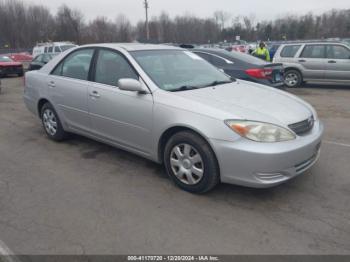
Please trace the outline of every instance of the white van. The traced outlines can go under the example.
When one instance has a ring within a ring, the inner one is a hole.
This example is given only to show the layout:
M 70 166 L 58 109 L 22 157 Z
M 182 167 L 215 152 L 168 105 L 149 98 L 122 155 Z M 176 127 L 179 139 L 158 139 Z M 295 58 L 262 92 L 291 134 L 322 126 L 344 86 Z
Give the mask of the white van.
M 32 53 L 33 57 L 35 57 L 41 54 L 48 53 L 60 53 L 72 48 L 78 46 L 70 42 L 49 42 L 47 43 L 40 43 L 35 46 Z

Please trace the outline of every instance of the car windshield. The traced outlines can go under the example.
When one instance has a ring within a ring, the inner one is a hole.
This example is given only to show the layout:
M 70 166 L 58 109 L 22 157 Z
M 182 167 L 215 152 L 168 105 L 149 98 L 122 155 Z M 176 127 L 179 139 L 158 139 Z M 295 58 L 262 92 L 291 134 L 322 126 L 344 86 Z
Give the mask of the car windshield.
M 232 82 L 230 78 L 200 57 L 188 51 L 176 50 L 149 50 L 145 51 L 135 51 L 131 52 L 132 55 L 139 64 L 148 75 L 161 89 L 174 92 L 177 91 L 182 91 L 207 87 Z
M 75 47 L 75 45 L 62 45 L 64 46 L 60 46 L 60 47 L 62 51 L 63 52 L 67 50 Z
M 13 62 L 13 60 L 8 57 L 4 56 L 1 57 L 0 55 L 0 62 Z

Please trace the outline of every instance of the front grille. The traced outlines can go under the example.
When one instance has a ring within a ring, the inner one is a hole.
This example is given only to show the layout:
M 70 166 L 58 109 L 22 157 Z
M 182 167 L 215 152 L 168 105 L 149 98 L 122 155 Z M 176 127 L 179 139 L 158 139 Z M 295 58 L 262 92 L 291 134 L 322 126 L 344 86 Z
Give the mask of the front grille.
M 301 122 L 290 125 L 289 124 L 289 128 L 293 131 L 298 135 L 303 135 L 309 132 L 313 129 L 315 120 L 313 116 L 309 118 L 308 119 Z

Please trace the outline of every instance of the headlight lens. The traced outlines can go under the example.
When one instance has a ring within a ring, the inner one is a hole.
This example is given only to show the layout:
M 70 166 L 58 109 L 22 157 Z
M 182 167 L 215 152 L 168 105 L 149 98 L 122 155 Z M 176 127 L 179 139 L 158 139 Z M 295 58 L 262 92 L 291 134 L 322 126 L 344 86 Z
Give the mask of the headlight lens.
M 229 120 L 224 122 L 234 131 L 241 136 L 254 141 L 259 142 L 264 142 L 268 143 L 288 141 L 296 139 L 296 135 L 290 131 L 288 129 L 271 124 L 251 121 L 243 121 Z

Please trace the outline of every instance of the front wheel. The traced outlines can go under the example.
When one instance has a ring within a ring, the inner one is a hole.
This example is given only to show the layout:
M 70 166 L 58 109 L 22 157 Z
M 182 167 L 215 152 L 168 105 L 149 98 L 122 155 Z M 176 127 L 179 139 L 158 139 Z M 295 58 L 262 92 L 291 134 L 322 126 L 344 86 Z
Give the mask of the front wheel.
M 220 181 L 220 174 L 216 158 L 208 143 L 202 138 L 194 133 L 189 131 L 183 131 L 185 132 L 180 132 L 171 137 L 166 146 L 164 152 L 164 161 L 167 173 L 179 188 L 191 193 L 205 193 L 213 189 Z
M 285 74 L 285 85 L 290 88 L 295 88 L 300 87 L 300 86 L 303 81 L 302 76 L 300 72 L 296 70 L 287 70 Z

